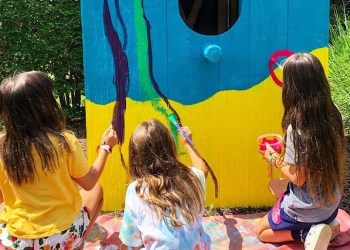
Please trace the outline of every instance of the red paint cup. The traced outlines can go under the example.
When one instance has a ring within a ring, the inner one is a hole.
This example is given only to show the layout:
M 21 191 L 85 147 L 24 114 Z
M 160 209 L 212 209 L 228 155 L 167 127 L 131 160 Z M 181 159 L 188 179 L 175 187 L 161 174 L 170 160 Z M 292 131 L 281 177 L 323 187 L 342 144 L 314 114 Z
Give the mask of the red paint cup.
M 282 150 L 282 136 L 278 134 L 275 134 L 272 133 L 268 134 L 264 134 L 258 137 L 257 139 L 258 145 L 259 143 L 259 148 L 261 151 L 265 151 L 266 149 L 265 143 L 268 143 L 276 152 L 280 154 Z

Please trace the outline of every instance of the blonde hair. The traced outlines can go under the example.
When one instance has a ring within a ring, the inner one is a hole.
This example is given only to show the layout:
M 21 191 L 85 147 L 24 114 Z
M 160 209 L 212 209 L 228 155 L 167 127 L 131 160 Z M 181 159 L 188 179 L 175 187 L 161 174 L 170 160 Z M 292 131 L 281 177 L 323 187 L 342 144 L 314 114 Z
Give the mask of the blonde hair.
M 202 185 L 200 181 L 190 168 L 181 163 L 177 158 L 177 153 L 174 140 L 168 129 L 162 123 L 152 118 L 151 120 L 144 122 L 137 127 L 131 137 L 129 145 L 129 170 L 132 181 L 137 180 L 136 191 L 137 195 L 154 209 L 159 219 L 160 218 L 170 217 L 171 225 L 178 228 L 185 223 L 178 218 L 177 209 L 189 225 L 192 225 L 203 211 L 204 205 L 204 194 Z

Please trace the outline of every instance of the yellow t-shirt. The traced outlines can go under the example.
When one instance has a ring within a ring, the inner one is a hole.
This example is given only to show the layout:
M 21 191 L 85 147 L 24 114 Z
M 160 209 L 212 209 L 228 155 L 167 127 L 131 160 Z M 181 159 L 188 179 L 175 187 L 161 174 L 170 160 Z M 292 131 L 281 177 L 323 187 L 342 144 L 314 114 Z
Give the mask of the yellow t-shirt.
M 0 223 L 7 224 L 7 229 L 10 235 L 20 238 L 24 238 L 35 239 L 53 235 L 69 228 L 77 215 L 82 205 L 82 201 L 77 184 L 71 177 L 78 178 L 87 174 L 89 170 L 80 144 L 77 138 L 72 134 L 65 132 L 65 136 L 72 151 L 68 154 L 63 148 L 61 152 L 58 147 L 58 140 L 50 134 L 49 137 L 58 154 L 59 166 L 53 174 L 49 173 L 45 174 L 42 169 L 39 155 L 33 146 L 32 153 L 36 168 L 37 173 L 33 183 L 23 183 L 20 187 L 9 182 L 3 169 L 3 163 L 0 158 L 0 186 L 5 202 L 5 209 L 0 217 Z

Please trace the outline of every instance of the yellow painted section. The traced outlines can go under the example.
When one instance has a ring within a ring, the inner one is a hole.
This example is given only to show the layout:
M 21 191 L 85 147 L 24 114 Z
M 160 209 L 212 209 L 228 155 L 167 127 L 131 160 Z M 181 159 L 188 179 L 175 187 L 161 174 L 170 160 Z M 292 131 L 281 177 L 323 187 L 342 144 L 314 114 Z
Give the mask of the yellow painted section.
M 219 197 L 215 199 L 213 182 L 209 174 L 207 181 L 207 204 L 217 207 L 241 207 L 250 206 L 255 207 L 273 205 L 275 200 L 267 189 L 269 179 L 267 169 L 267 163 L 261 159 L 256 140 L 259 135 L 266 133 L 281 133 L 281 121 L 283 113 L 283 108 L 281 100 L 281 89 L 269 78 L 250 89 L 243 91 L 232 90 L 219 92 L 203 102 L 192 105 L 184 105 L 174 102 L 170 102 L 180 115 L 183 125 L 189 125 L 193 133 L 193 140 L 197 149 L 210 165 L 216 175 L 219 185 Z M 104 200 L 103 211 L 110 211 L 123 209 L 126 188 L 128 183 L 127 172 L 122 166 L 117 146 L 110 156 L 99 182 L 104 188 Z M 109 126 L 114 104 L 98 105 L 86 100 L 87 135 L 88 160 L 91 165 L 96 157 L 95 147 L 100 144 L 103 131 Z M 128 141 L 135 127 L 141 122 L 152 118 L 156 118 L 169 125 L 168 121 L 152 107 L 151 102 L 140 102 L 127 99 L 127 109 L 125 115 L 125 142 L 122 148 L 123 156 L 128 162 Z M 322 62 L 328 73 L 328 48 L 321 48 L 313 52 Z M 190 164 L 189 156 L 186 154 L 179 157 L 185 163 Z M 280 173 L 275 169 L 274 176 L 279 177 Z M 280 70 L 276 68 L 276 75 L 281 76 Z M 183 152 L 183 148 L 178 149 Z

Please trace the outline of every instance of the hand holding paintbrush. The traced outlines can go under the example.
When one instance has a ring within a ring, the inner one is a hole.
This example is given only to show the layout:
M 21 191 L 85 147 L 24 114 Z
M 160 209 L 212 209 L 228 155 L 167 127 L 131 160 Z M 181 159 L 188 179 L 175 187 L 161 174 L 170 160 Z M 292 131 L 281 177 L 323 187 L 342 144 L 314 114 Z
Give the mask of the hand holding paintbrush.
M 181 127 L 179 123 L 178 123 L 174 114 L 172 114 L 168 116 L 168 118 L 173 125 L 177 127 L 179 132 L 182 136 L 183 138 L 183 142 L 188 152 L 190 157 L 193 164 L 193 165 L 197 164 L 199 166 L 195 166 L 201 169 L 207 178 L 208 171 L 211 175 L 215 186 L 215 196 L 217 199 L 218 195 L 218 184 L 217 179 L 213 171 L 210 167 L 208 163 L 206 161 L 199 153 L 194 146 L 194 144 L 191 137 L 192 137 L 192 133 L 189 129 L 188 127 Z M 204 163 L 204 165 L 201 164 Z

